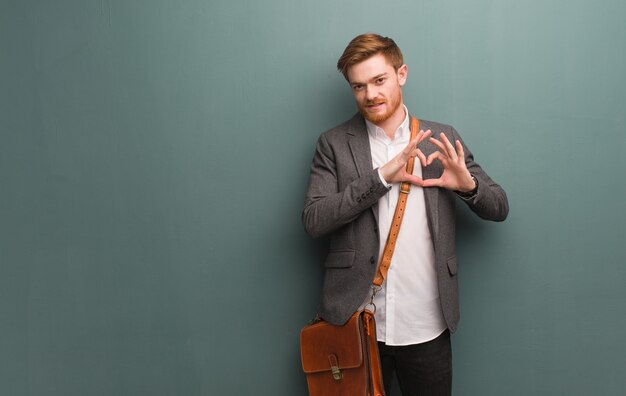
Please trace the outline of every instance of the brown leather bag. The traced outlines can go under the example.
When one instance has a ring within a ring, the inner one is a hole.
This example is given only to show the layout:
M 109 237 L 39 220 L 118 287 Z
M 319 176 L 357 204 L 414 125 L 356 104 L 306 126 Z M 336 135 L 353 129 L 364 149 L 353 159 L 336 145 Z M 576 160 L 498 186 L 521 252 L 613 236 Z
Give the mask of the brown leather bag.
M 341 326 L 336 326 L 319 319 L 301 330 L 300 340 L 302 367 L 306 375 L 310 396 L 385 396 L 376 333 L 376 326 L 373 312 L 366 309 L 354 313 L 347 323 Z M 393 219 L 378 270 L 373 282 L 372 306 L 374 295 L 383 282 L 390 264 L 402 220 L 410 186 L 409 182 L 403 182 L 400 187 L 400 192 Z M 416 136 L 419 128 L 419 121 L 411 117 L 411 140 Z M 410 158 L 406 168 L 408 173 L 413 173 L 414 159 Z
M 367 310 L 354 313 L 344 326 L 333 326 L 324 321 L 319 321 L 304 328 L 301 332 L 301 348 L 302 366 L 307 378 L 309 395 L 314 396 L 383 396 L 384 392 L 376 336 L 376 331 L 373 313 Z

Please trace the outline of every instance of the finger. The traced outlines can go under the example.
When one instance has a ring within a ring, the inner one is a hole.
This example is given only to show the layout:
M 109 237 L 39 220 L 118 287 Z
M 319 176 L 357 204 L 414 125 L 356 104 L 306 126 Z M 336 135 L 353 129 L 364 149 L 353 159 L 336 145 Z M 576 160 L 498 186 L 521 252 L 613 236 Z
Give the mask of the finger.
M 423 153 L 420 149 L 417 149 L 417 156 L 419 159 L 422 166 L 425 167 L 428 165 L 427 160 L 427 159 Z
M 440 187 L 444 184 L 443 183 L 440 177 L 436 179 L 427 179 L 423 180 L 422 187 L 426 188 L 429 187 Z
M 418 137 L 418 141 L 417 144 L 421 143 L 424 140 L 431 136 L 432 132 L 431 130 L 427 130 L 427 131 L 420 130 L 420 131 L 417 136 Z
M 446 134 L 442 133 L 440 135 L 441 139 L 445 146 L 448 155 L 452 160 L 456 162 L 458 158 L 457 153 L 452 144 L 445 135 Z
M 460 141 L 460 140 L 457 139 L 456 142 L 456 146 L 459 158 L 462 159 L 463 162 L 465 162 L 465 156 L 463 147 Z
M 421 178 L 417 176 L 410 174 L 407 173 L 404 178 L 405 180 L 403 181 L 406 181 L 414 185 L 422 187 L 424 180 Z
M 418 136 L 414 137 L 416 138 L 410 140 L 410 141 L 403 151 L 404 153 L 405 151 L 407 155 L 417 148 L 418 140 Z
M 443 153 L 439 151 L 434 152 L 428 156 L 426 166 L 430 165 L 435 160 L 439 160 L 445 168 L 448 164 L 448 158 Z
M 441 152 L 445 155 L 447 155 L 447 151 L 445 145 L 441 142 L 435 138 L 432 137 L 428 140 L 432 143 L 438 148 L 440 152 Z
M 412 139 L 407 145 L 400 153 L 398 153 L 394 159 L 395 160 L 402 165 L 406 163 L 411 157 L 415 157 L 416 155 L 417 154 L 413 152 L 416 150 L 417 140 L 418 139 Z

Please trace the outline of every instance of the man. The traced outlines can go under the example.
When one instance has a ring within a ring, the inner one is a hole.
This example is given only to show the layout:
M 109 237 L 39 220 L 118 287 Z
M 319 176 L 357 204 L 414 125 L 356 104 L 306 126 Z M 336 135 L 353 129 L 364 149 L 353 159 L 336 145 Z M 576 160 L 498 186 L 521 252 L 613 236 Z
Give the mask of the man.
M 302 216 L 306 232 L 313 237 L 331 235 L 319 315 L 328 322 L 338 325 L 345 323 L 351 315 L 370 301 L 373 281 L 392 219 L 402 181 L 411 182 L 411 188 L 390 268 L 382 288 L 375 296 L 377 331 L 386 392 L 389 396 L 392 380 L 397 377 L 403 395 L 450 395 L 452 379 L 450 333 L 456 330 L 459 318 L 459 309 L 455 244 L 455 201 L 461 198 L 480 218 L 502 222 L 508 214 L 508 203 L 505 192 L 478 165 L 453 127 L 420 119 L 420 132 L 409 142 L 409 113 L 403 102 L 402 89 L 407 80 L 408 68 L 404 63 L 401 51 L 392 39 L 373 34 L 364 34 L 353 39 L 346 48 L 337 65 L 351 87 L 359 112 L 349 120 L 320 135 L 312 163 L 309 184 Z M 406 173 L 405 166 L 410 157 L 417 158 L 413 174 Z

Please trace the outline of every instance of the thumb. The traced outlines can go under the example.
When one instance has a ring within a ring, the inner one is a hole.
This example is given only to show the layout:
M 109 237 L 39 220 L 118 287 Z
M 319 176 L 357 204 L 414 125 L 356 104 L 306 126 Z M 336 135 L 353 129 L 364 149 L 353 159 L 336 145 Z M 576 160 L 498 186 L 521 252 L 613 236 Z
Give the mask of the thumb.
M 408 182 L 414 185 L 421 187 L 423 187 L 425 181 L 421 178 L 417 176 L 410 174 L 406 174 L 404 178 L 404 181 Z
M 429 179 L 423 180 L 422 186 L 425 187 L 441 187 L 443 183 L 440 177 L 436 179 Z

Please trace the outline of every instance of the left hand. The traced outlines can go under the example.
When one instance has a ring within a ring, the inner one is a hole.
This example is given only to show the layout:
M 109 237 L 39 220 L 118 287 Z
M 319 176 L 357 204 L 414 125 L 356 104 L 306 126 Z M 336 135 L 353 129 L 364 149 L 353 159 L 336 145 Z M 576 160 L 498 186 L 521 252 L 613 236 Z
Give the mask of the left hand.
M 472 177 L 465 164 L 465 156 L 462 144 L 459 140 L 455 140 L 456 149 L 444 134 L 440 133 L 440 140 L 431 137 L 430 142 L 437 146 L 439 150 L 429 155 L 427 159 L 421 152 L 417 153 L 423 166 L 425 167 L 431 164 L 436 159 L 440 161 L 444 168 L 443 174 L 438 179 L 427 179 L 423 180 L 422 187 L 440 187 L 455 191 L 466 192 L 472 191 L 476 186 Z
M 381 175 L 387 183 L 396 183 L 405 181 L 418 186 L 422 186 L 422 179 L 406 172 L 406 165 L 410 158 L 419 157 L 421 162 L 421 160 L 424 156 L 420 149 L 416 146 L 431 135 L 431 131 L 429 130 L 425 132 L 421 130 L 414 139 L 409 142 L 405 149 L 380 168 Z

